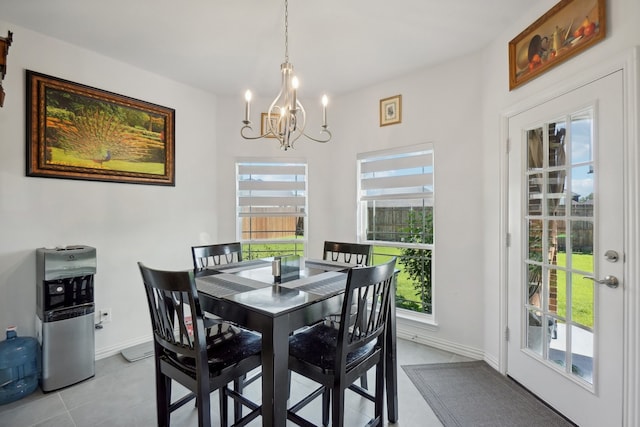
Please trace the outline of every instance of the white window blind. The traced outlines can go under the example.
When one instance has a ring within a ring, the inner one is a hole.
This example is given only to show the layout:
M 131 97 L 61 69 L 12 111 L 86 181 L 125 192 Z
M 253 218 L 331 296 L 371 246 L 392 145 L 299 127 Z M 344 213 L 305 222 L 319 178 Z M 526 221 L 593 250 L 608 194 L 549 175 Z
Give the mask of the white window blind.
M 238 161 L 236 165 L 237 201 L 237 210 L 238 228 L 240 240 L 244 242 L 252 242 L 268 240 L 282 242 L 304 239 L 307 211 L 307 163 L 303 160 L 268 161 L 251 159 Z
M 405 147 L 401 149 L 387 150 L 362 154 L 358 155 L 359 193 L 360 202 L 375 200 L 416 199 L 422 199 L 426 205 L 432 206 L 434 190 L 433 167 L 433 149 L 432 144 L 422 144 L 415 146 Z

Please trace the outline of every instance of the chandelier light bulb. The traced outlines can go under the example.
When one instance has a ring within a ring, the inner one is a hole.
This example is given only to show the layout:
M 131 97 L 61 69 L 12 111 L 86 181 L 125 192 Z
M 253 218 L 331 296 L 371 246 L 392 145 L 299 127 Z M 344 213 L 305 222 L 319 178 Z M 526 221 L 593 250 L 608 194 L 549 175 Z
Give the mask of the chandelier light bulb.
M 252 96 L 251 91 L 247 90 L 245 94 L 245 101 L 246 99 L 245 108 L 245 118 L 243 122 L 247 126 L 250 122 L 250 103 Z
M 290 110 L 295 111 L 296 111 L 297 107 L 297 91 L 299 84 L 298 78 L 295 76 L 293 76 L 291 81 L 292 89 L 292 99 L 291 106 Z
M 323 105 L 322 114 L 322 125 L 323 129 L 327 129 L 327 112 L 328 98 L 326 94 L 325 93 L 322 97 L 322 107 Z

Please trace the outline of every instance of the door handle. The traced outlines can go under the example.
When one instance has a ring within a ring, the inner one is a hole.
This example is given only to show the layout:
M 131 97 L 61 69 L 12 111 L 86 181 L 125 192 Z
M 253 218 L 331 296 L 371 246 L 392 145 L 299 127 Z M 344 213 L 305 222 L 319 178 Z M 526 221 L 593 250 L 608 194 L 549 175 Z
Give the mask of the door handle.
M 619 285 L 619 281 L 616 277 L 611 275 L 607 275 L 604 279 L 600 280 L 590 277 L 584 276 L 585 279 L 588 279 L 594 281 L 595 283 L 602 284 L 606 285 L 611 288 L 617 288 Z

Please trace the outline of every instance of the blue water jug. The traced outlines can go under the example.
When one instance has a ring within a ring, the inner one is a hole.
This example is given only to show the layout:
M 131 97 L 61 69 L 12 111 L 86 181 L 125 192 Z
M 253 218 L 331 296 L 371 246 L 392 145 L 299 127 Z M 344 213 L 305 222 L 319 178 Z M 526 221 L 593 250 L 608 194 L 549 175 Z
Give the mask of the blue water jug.
M 37 387 L 40 374 L 40 356 L 39 345 L 36 339 L 31 337 L 18 337 L 16 327 L 13 326 L 6 329 L 6 340 L 0 343 L 0 405 L 8 403 L 19 399 L 32 393 Z

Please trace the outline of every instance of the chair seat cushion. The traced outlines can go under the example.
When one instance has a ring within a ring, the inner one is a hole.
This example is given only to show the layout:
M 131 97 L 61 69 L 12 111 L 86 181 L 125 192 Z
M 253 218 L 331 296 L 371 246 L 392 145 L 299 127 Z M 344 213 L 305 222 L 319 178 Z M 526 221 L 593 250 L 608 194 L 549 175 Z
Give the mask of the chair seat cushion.
M 261 351 L 261 336 L 254 332 L 232 326 L 223 334 L 217 334 L 207 338 L 207 352 L 210 374 L 216 374 L 228 367 L 234 365 L 251 356 L 258 355 Z M 191 357 L 187 357 L 179 355 L 173 356 L 169 353 L 167 353 L 168 358 L 195 372 L 195 359 Z
M 304 361 L 320 368 L 326 371 L 333 371 L 335 364 L 335 359 L 337 347 L 338 331 L 335 327 L 327 325 L 323 323 L 319 323 L 314 326 L 294 334 L 289 341 L 290 346 L 289 351 L 291 357 Z M 351 366 L 370 354 L 374 351 L 376 343 L 373 341 L 355 351 L 347 355 L 347 372 Z

